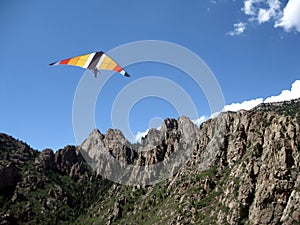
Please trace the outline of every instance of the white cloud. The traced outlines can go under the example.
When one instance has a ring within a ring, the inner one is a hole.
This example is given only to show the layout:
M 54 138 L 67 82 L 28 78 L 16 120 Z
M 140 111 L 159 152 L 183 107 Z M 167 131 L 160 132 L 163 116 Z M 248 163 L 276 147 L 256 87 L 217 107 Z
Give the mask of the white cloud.
M 210 119 L 216 118 L 221 112 L 216 112 L 212 114 L 211 113 Z
M 268 3 L 268 7 L 267 9 L 263 8 L 259 8 L 257 16 L 257 19 L 260 25 L 262 23 L 269 22 L 273 17 L 274 19 L 278 18 L 281 13 L 280 10 L 280 1 L 278 0 L 269 0 Z
M 140 132 L 140 131 L 136 134 L 135 139 L 136 142 L 140 142 L 142 138 L 146 136 L 148 134 L 149 130 L 148 128 L 146 131 Z
M 279 0 L 269 0 L 265 1 L 259 0 L 248 0 L 244 1 L 244 6 L 241 10 L 245 12 L 245 15 L 251 16 L 248 20 L 252 22 L 257 20 L 259 24 L 263 23 L 268 22 L 272 19 L 278 18 L 280 14 L 281 16 L 280 6 L 281 4 Z
M 256 7 L 255 9 L 254 4 L 261 2 L 261 0 L 245 0 L 244 3 L 244 7 L 242 9 L 246 15 L 254 16 L 256 13 Z
M 224 112 L 229 111 L 238 111 L 243 109 L 245 110 L 249 110 L 258 105 L 259 104 L 263 103 L 263 98 L 259 98 L 257 99 L 245 101 L 241 103 L 233 103 L 229 105 L 226 105 L 223 109 L 222 111 Z
M 282 27 L 285 31 L 289 31 L 294 30 L 300 32 L 300 0 L 289 0 L 286 5 L 283 4 L 283 0 L 243 0 L 243 5 L 242 9 L 241 9 L 248 18 L 247 21 L 241 22 L 234 24 L 235 27 L 234 31 L 229 32 L 226 34 L 233 36 L 241 34 L 245 31 L 247 23 L 256 23 L 260 24 L 270 22 L 274 23 L 274 27 Z M 238 27 L 238 25 L 242 25 L 243 24 L 245 25 Z
M 271 19 L 272 13 L 272 11 L 264 9 L 259 9 L 258 16 L 257 14 L 257 19 L 259 23 L 260 24 L 266 22 L 267 22 Z
M 283 90 L 280 95 L 276 96 L 272 96 L 264 100 L 266 101 L 263 102 L 267 103 L 271 102 L 286 101 L 298 98 L 300 98 L 300 80 L 296 80 L 292 85 L 292 86 L 291 90 Z
M 222 112 L 231 111 L 238 111 L 242 109 L 249 110 L 262 103 L 267 103 L 283 101 L 288 101 L 293 99 L 300 98 L 300 80 L 296 80 L 292 85 L 291 90 L 283 90 L 280 95 L 268 97 L 264 101 L 263 98 L 259 98 L 252 100 L 248 100 L 241 103 L 233 103 L 229 105 L 224 106 Z
M 280 10 L 281 3 L 280 0 L 268 0 L 268 4 L 271 9 L 275 11 Z
M 246 26 L 247 24 L 243 22 L 239 22 L 239 23 L 234 24 L 234 30 L 227 33 L 227 35 L 234 36 L 243 34 L 246 28 Z
M 191 121 L 198 126 L 200 126 L 200 124 L 201 124 L 207 120 L 208 119 L 204 116 L 202 116 L 199 118 Z
M 285 31 L 289 31 L 293 29 L 296 29 L 299 33 L 300 31 L 300 1 L 298 0 L 289 0 L 289 1 L 283 11 L 283 15 L 280 20 L 279 20 L 275 23 L 275 27 L 280 27 L 284 28 Z

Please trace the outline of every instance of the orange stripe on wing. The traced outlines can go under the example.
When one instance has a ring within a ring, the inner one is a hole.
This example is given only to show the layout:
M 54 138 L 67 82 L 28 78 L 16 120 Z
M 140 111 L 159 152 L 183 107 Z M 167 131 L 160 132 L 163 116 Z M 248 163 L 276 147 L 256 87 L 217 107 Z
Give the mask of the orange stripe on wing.
M 80 57 L 81 56 L 76 56 L 78 57 L 71 58 L 68 63 L 68 65 L 72 65 L 76 66 L 77 63 Z

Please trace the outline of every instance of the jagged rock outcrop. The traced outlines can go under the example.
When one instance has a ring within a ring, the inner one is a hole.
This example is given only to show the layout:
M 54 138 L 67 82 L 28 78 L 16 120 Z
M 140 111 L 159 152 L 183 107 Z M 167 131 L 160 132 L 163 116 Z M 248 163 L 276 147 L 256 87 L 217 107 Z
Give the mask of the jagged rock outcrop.
M 186 117 L 181 117 L 177 120 L 173 119 L 166 119 L 159 130 L 152 129 L 142 140 L 140 144 L 133 145 L 128 142 L 120 131 L 109 129 L 106 134 L 101 134 L 99 130 L 94 130 L 80 147 L 82 154 L 85 158 L 95 169 L 97 173 L 109 179 L 122 184 L 133 184 L 145 186 L 155 183 L 157 179 L 175 174 L 180 167 L 192 153 L 192 148 L 194 148 L 196 143 L 198 132 L 198 128 Z
M 20 175 L 22 166 L 32 159 L 37 153 L 37 152 L 33 150 L 25 143 L 17 140 L 12 137 L 2 133 L 0 133 L 0 191 L 4 191 L 13 192 L 17 183 L 20 179 Z
M 14 188 L 17 182 L 19 181 L 20 177 L 18 170 L 16 167 L 13 163 L 6 163 L 8 164 L 0 165 L 0 180 L 2 181 L 0 184 L 0 190 L 2 190 L 2 191 L 6 189 Z
M 80 153 L 79 149 L 77 147 L 68 145 L 64 148 L 59 150 L 55 153 L 55 163 L 57 168 L 61 174 L 70 176 L 71 177 L 76 179 L 80 179 L 83 177 L 82 176 L 86 175 L 87 171 L 86 167 L 84 165 L 84 161 L 85 161 Z
M 198 129 L 186 116 L 175 119 L 165 119 L 160 130 L 153 129 L 138 143 L 130 144 L 119 130 L 110 129 L 104 134 L 95 129 L 80 146 L 68 146 L 55 152 L 50 149 L 39 152 L 32 150 L 29 146 L 6 135 L 0 133 L 0 224 L 85 224 L 238 224 L 300 224 L 300 180 L 299 176 L 300 160 L 300 99 L 288 102 L 263 104 L 249 111 L 227 112 L 205 122 Z M 104 178 L 117 182 L 112 183 Z
M 55 161 L 55 156 L 52 149 L 44 149 L 35 160 L 35 164 L 37 165 L 37 169 L 43 170 L 46 169 L 52 169 L 54 172 L 57 168 Z
M 155 214 L 161 217 L 156 221 L 169 221 L 175 224 L 209 224 L 213 223 L 222 224 L 296 224 L 300 222 L 299 214 L 300 208 L 293 205 L 299 203 L 299 183 L 298 179 L 299 169 L 300 124 L 298 100 L 290 102 L 262 105 L 253 110 L 223 113 L 216 118 L 203 123 L 199 130 L 187 124 L 191 123 L 187 118 L 171 119 L 166 119 L 160 130 L 151 130 L 142 140 L 141 145 L 135 145 L 136 151 L 136 157 L 133 161 L 134 165 L 142 166 L 155 164 L 167 160 L 169 156 L 180 149 L 179 145 L 183 146 L 183 143 L 189 143 L 188 148 L 192 149 L 192 153 L 185 164 L 181 164 L 180 170 L 168 179 L 160 183 L 161 192 L 154 187 L 142 188 L 147 193 L 140 198 L 150 203 L 135 206 L 133 212 L 123 210 L 121 214 L 111 222 L 124 223 L 131 217 L 138 216 L 144 208 L 161 206 Z M 178 210 L 166 209 L 174 200 Z M 161 200 L 156 199 L 160 192 L 164 193 Z M 185 131 L 180 127 L 180 123 L 187 125 Z M 114 211 L 115 204 L 108 212 Z M 130 196 L 135 196 L 136 189 Z M 128 203 L 131 197 L 126 196 Z M 109 215 L 104 213 L 103 219 Z

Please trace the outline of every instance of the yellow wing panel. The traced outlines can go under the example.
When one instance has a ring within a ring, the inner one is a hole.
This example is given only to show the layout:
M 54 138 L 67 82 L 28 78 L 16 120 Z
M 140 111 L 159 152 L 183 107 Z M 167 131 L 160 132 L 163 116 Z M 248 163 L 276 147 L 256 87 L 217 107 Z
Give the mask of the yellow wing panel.
M 88 59 L 90 55 L 91 54 L 88 54 L 80 56 L 76 64 L 76 66 L 78 66 L 83 67 Z
M 103 60 L 100 66 L 100 69 L 105 70 L 113 70 L 117 65 L 117 63 L 113 61 L 110 57 L 106 56 Z

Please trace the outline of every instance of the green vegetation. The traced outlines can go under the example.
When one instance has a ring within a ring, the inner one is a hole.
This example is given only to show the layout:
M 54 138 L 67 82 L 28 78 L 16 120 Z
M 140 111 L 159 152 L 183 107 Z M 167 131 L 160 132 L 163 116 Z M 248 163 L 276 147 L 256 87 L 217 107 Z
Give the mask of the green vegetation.
M 215 166 L 212 166 L 207 170 L 200 172 L 202 173 L 197 174 L 193 177 L 193 181 L 197 182 L 198 181 L 199 181 L 208 176 L 208 177 L 212 177 L 216 175 L 217 170 L 217 166 L 213 165 Z
M 18 191 L 12 197 L 12 194 L 0 195 L 0 211 L 8 211 L 13 215 L 18 216 L 18 218 L 26 224 L 28 220 L 32 224 L 68 224 L 76 219 L 80 215 L 87 212 L 87 208 L 110 187 L 110 183 L 101 179 L 96 179 L 96 175 L 90 170 L 90 178 L 94 177 L 94 182 L 90 182 L 89 178 L 76 181 L 68 175 L 62 175 L 50 169 L 42 170 L 36 170 L 33 160 L 29 160 L 22 168 L 20 176 L 21 176 L 20 184 L 17 188 Z
M 253 110 L 257 111 L 270 112 L 272 111 L 282 115 L 293 116 L 297 116 L 299 113 L 300 104 L 300 100 L 298 99 L 294 100 L 288 101 L 285 102 L 273 103 L 265 103 L 258 106 L 253 109 Z

